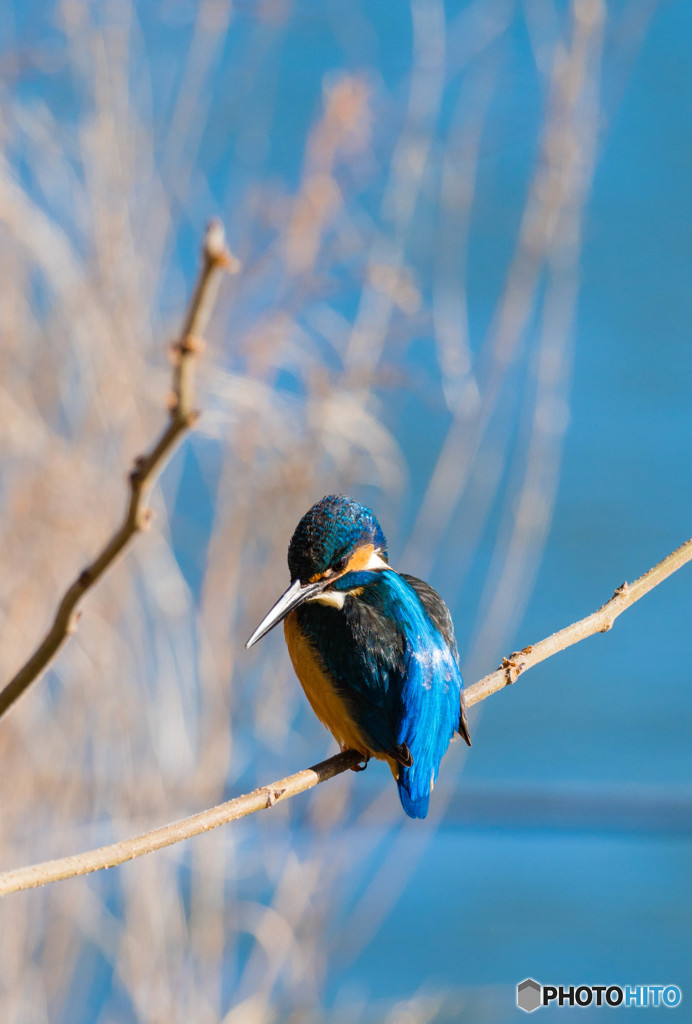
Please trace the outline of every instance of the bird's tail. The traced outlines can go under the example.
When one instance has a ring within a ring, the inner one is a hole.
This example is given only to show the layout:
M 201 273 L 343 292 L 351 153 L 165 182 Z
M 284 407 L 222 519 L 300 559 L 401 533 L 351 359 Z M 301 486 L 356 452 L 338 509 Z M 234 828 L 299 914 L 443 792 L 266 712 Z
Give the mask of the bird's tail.
M 420 766 L 415 765 L 411 767 L 401 767 L 398 774 L 397 782 L 400 800 L 404 810 L 409 817 L 424 819 L 428 814 L 430 794 L 434 780 L 432 771 L 423 772 L 415 770 Z

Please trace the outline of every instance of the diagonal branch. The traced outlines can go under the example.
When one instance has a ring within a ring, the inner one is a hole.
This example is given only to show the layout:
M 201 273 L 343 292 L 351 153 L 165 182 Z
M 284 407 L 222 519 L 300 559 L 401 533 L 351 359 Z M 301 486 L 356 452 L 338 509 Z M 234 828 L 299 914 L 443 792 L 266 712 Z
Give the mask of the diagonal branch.
M 77 608 L 82 598 L 114 563 L 139 532 L 146 530 L 151 518 L 151 511 L 144 502 L 161 467 L 176 448 L 181 438 L 196 422 L 198 414 L 193 407 L 193 380 L 194 358 L 202 346 L 202 339 L 214 302 L 221 268 L 236 273 L 240 267 L 238 261 L 227 251 L 223 227 L 219 221 L 212 221 L 208 227 L 203 244 L 201 267 L 185 318 L 179 340 L 172 346 L 173 368 L 172 396 L 168 425 L 148 452 L 136 458 L 129 476 L 130 497 L 122 522 L 97 556 L 79 575 L 67 590 L 60 602 L 52 625 L 32 655 L 0 693 L 0 718 L 46 669 L 69 636 L 75 631 L 79 615 Z
M 0 896 L 114 866 L 192 837 L 255 812 L 266 809 L 358 765 L 363 758 L 356 751 L 346 751 L 312 767 L 210 809 L 138 836 L 84 853 L 17 869 L 0 874 Z M 599 610 L 543 640 L 505 658 L 501 667 L 465 690 L 467 706 L 475 704 L 515 681 L 522 672 L 587 637 L 610 629 L 618 616 L 652 589 L 692 559 L 692 538 L 631 584 L 623 583 Z
M 639 599 L 692 559 L 692 537 L 630 585 L 626 581 L 616 589 L 612 597 L 598 610 L 543 640 L 505 658 L 500 668 L 482 678 L 467 691 L 466 702 L 468 707 L 479 702 L 509 684 L 514 683 L 521 673 L 574 644 L 597 633 L 610 631 L 616 618 Z

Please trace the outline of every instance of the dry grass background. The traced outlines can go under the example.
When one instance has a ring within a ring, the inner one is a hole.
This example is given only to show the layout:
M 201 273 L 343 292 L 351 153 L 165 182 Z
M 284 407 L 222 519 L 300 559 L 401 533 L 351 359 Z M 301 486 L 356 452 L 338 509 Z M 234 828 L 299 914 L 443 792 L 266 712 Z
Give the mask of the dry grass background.
M 6 36 L 0 167 L 0 388 L 2 673 L 7 678 L 30 652 L 65 586 L 119 521 L 130 462 L 161 427 L 170 380 L 164 352 L 182 314 L 204 221 L 219 206 L 208 158 L 224 102 L 232 106 L 233 144 L 251 170 L 239 184 L 228 169 L 228 237 L 246 272 L 224 286 L 198 376 L 199 430 L 172 462 L 154 496 L 155 524 L 88 599 L 78 631 L 49 672 L 0 728 L 0 863 L 9 867 L 90 847 L 218 802 L 230 793 L 310 764 L 332 748 L 307 716 L 279 644 L 249 660 L 242 641 L 285 580 L 284 555 L 290 529 L 313 500 L 330 490 L 367 494 L 387 525 L 414 506 L 413 528 L 390 539 L 399 564 L 424 575 L 439 565 L 442 541 L 464 523 L 465 547 L 458 550 L 458 592 L 489 520 L 495 533 L 466 672 L 488 671 L 527 600 L 552 510 L 564 430 L 582 217 L 598 143 L 604 5 L 598 0 L 576 0 L 563 12 L 549 4 L 473 3 L 451 18 L 440 0 L 412 0 L 413 47 L 400 89 L 388 88 L 373 68 L 328 76 L 295 186 L 263 173 L 273 97 L 282 86 L 280 58 L 292 20 L 307 13 L 304 3 L 206 1 L 190 7 L 182 32 L 169 5 L 155 11 L 179 49 L 151 53 L 157 33 L 140 4 L 46 5 L 47 40 Z M 355 957 L 395 900 L 426 841 L 402 836 L 391 788 L 350 810 L 350 776 L 276 811 L 110 873 L 6 899 L 0 908 L 0 1003 L 6 1024 L 70 1020 L 246 1024 L 321 1015 L 324 984 L 335 941 L 330 929 L 347 892 L 358 894 L 338 938 L 338 957 Z M 471 337 L 467 304 L 468 237 L 490 108 L 505 53 L 501 40 L 515 17 L 527 18 L 545 114 L 503 289 L 484 338 Z M 419 337 L 435 339 L 437 413 L 446 415 L 446 436 L 429 454 L 429 485 L 413 498 L 405 455 L 386 423 L 403 393 L 425 401 L 405 365 L 408 348 Z M 362 827 L 364 859 L 381 847 L 380 869 L 352 880 L 339 853 L 338 829 Z M 381 1011 L 391 1022 L 434 1020 L 442 1003 L 423 997 Z M 428 208 L 436 255 L 423 268 L 409 262 L 421 207 Z M 452 98 L 455 109 L 445 133 L 439 130 L 441 107 Z M 366 1006 L 349 1008 L 348 1020 L 372 1019 Z M 347 20 L 344 46 L 357 47 L 357 33 Z M 227 55 L 236 32 L 244 44 Z

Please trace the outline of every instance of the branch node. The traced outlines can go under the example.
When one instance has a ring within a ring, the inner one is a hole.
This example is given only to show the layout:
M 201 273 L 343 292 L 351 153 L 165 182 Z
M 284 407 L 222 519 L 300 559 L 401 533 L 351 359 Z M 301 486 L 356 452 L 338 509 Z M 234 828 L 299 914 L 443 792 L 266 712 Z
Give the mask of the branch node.
M 203 256 L 207 259 L 215 262 L 223 259 L 227 251 L 224 228 L 221 219 L 214 218 L 208 222 L 203 244 Z
M 134 459 L 132 471 L 130 471 L 129 478 L 133 485 L 141 482 L 147 468 L 148 461 L 146 455 L 139 455 Z
M 203 257 L 211 264 L 234 274 L 239 272 L 242 268 L 242 264 L 229 250 L 226 244 L 224 227 L 220 220 L 214 219 L 208 223 L 203 248 Z
M 507 685 L 514 684 L 524 668 L 523 663 L 518 663 L 513 659 L 523 652 L 513 652 L 508 659 L 504 656 L 500 668 L 505 670 Z
M 614 592 L 613 597 L 623 594 L 627 594 L 629 590 L 629 585 L 627 581 L 624 581 Z
M 599 632 L 602 633 L 608 632 L 613 626 L 613 620 L 608 620 L 599 630 Z
M 203 338 L 192 334 L 188 334 L 176 343 L 176 347 L 181 356 L 192 355 L 199 355 L 205 350 L 205 342 Z
M 199 355 L 204 351 L 205 347 L 204 339 L 193 334 L 187 334 L 170 344 L 168 349 L 171 362 L 175 368 L 179 368 L 185 358 Z
M 233 254 L 230 251 L 226 250 L 225 254 L 216 261 L 220 267 L 224 269 L 228 273 L 234 275 L 239 273 L 243 269 L 241 261 Z
M 271 808 L 284 793 L 285 789 L 280 789 L 273 787 L 266 787 L 267 797 L 266 807 Z
M 518 658 L 520 654 L 527 654 L 533 649 L 530 644 L 522 650 L 513 650 L 509 657 L 503 657 L 503 664 L 499 667 L 505 670 L 508 685 L 515 683 L 526 667 L 525 662 L 519 662 L 514 658 Z
M 85 568 L 80 574 L 77 581 L 80 588 L 84 590 L 88 589 L 92 582 L 93 577 L 91 572 L 89 568 Z
M 153 509 L 149 507 L 145 507 L 140 510 L 137 525 L 137 527 L 140 531 L 145 532 L 149 529 L 155 517 L 155 513 Z

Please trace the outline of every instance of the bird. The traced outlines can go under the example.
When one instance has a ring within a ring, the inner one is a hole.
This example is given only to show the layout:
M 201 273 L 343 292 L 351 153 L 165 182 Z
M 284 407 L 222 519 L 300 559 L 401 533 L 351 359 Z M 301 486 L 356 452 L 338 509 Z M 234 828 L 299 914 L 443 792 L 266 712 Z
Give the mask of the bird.
M 343 750 L 353 749 L 362 755 L 361 771 L 371 758 L 387 761 L 394 777 L 404 811 L 410 818 L 425 818 L 442 758 L 456 732 L 471 746 L 454 626 L 447 605 L 428 583 L 390 567 L 385 534 L 371 509 L 345 495 L 327 495 L 310 508 L 295 529 L 288 548 L 289 587 L 255 629 L 245 645 L 248 649 L 282 621 L 290 659 L 312 709 Z

